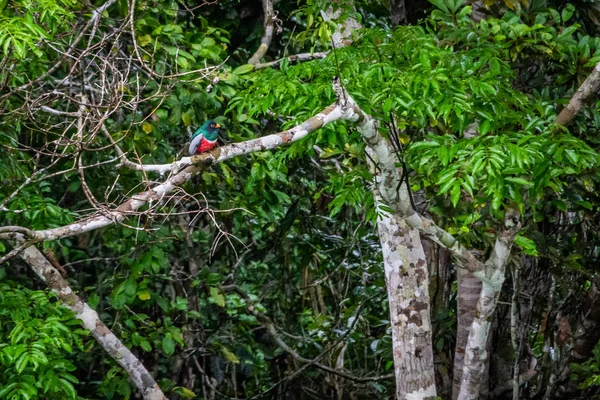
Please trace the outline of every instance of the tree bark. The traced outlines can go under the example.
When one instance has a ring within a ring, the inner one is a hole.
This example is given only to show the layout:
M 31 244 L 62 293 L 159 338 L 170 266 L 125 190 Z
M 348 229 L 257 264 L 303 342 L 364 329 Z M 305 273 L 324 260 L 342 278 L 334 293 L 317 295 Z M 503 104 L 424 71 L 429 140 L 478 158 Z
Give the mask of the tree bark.
M 361 28 L 360 24 L 354 17 L 347 17 L 334 33 L 332 33 L 331 39 L 335 48 L 339 48 L 348 45 L 352 43 L 352 33 L 356 30 Z M 339 19 L 342 14 L 342 9 L 341 7 L 334 10 L 331 5 L 326 11 L 321 11 L 321 15 L 324 21 L 331 21 Z M 340 0 L 333 1 L 339 5 Z M 351 6 L 353 10 L 354 8 L 353 0 Z
M 514 238 L 521 226 L 518 211 L 513 209 L 508 209 L 505 214 L 503 230 L 499 232 L 492 254 L 486 262 L 484 270 L 475 272 L 474 276 L 482 281 L 482 288 L 477 306 L 477 312 L 472 323 L 466 347 L 461 387 L 458 398 L 460 400 L 478 400 L 480 391 L 480 387 L 485 370 L 485 364 L 488 360 L 487 349 L 487 341 L 492 319 L 505 276 L 505 267 L 509 258 Z
M 430 311 L 432 323 L 433 333 L 432 338 L 436 338 L 436 333 L 439 334 L 444 325 L 444 320 L 437 316 L 446 316 L 452 291 L 451 260 L 450 253 L 444 248 L 440 246 L 426 237 L 421 237 L 421 241 L 427 262 L 430 280 L 429 287 L 429 295 L 431 303 Z M 444 399 L 450 399 L 452 395 L 452 358 L 448 350 L 450 347 L 448 343 L 444 343 L 442 347 L 433 346 L 436 377 L 436 389 L 438 396 Z
M 482 286 L 481 280 L 477 278 L 470 272 L 460 267 L 457 272 L 458 291 L 457 302 L 457 324 L 455 354 L 453 372 L 453 387 L 452 396 L 453 400 L 457 399 L 459 394 L 462 381 L 465 351 L 469 334 L 474 317 Z
M 405 0 L 389 0 L 389 6 L 391 17 L 392 25 L 395 27 L 399 25 L 406 25 L 408 22 L 407 16 L 406 5 Z
M 418 230 L 408 226 L 400 215 L 381 212 L 378 217 L 378 230 L 384 261 L 384 266 L 392 332 L 392 343 L 396 384 L 396 395 L 398 400 L 410 399 L 429 400 L 437 397 L 432 342 L 432 329 L 430 311 L 431 304 L 429 294 L 429 273 L 426 257 Z M 373 190 L 377 205 L 394 203 L 397 199 L 389 194 L 396 193 L 397 179 L 401 173 L 392 161 L 393 170 L 381 168 L 377 172 L 372 162 L 369 167 L 374 170 L 376 183 Z M 343 108 L 354 110 L 359 116 L 358 129 L 365 139 L 379 135 L 375 121 L 362 111 L 342 86 L 337 77 L 333 82 L 336 95 Z M 381 141 L 366 140 L 371 159 L 375 159 L 385 154 L 376 150 Z
M 262 0 L 263 9 L 264 17 L 264 31 L 263 36 L 261 39 L 261 43 L 259 47 L 249 60 L 248 64 L 256 65 L 260 63 L 261 58 L 265 55 L 271 43 L 273 37 L 275 21 L 275 15 L 273 7 L 273 0 Z
M 378 221 L 378 228 L 382 249 L 392 331 L 392 343 L 396 381 L 396 389 L 397 399 L 432 399 L 436 397 L 435 373 L 433 364 L 432 331 L 430 313 L 429 280 L 426 260 L 418 231 L 408 227 L 402 219 L 395 215 L 381 215 Z

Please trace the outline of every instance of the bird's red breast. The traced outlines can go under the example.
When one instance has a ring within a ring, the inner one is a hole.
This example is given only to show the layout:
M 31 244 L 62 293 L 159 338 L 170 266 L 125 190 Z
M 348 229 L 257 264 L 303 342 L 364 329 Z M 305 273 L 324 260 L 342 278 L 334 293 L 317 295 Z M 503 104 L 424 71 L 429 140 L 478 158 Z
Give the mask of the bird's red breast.
M 214 141 L 210 141 L 206 139 L 203 137 L 201 140 L 200 146 L 199 146 L 196 154 L 198 154 L 212 150 L 215 146 L 216 144 L 216 140 Z

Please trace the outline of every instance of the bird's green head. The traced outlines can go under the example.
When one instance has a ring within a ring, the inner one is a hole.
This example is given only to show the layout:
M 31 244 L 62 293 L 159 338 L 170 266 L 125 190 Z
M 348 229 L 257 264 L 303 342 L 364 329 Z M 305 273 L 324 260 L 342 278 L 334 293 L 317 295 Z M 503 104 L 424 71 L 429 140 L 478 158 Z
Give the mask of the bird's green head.
M 207 139 L 213 141 L 217 139 L 221 125 L 212 120 L 208 120 L 196 131 L 193 137 L 195 137 L 201 134 Z

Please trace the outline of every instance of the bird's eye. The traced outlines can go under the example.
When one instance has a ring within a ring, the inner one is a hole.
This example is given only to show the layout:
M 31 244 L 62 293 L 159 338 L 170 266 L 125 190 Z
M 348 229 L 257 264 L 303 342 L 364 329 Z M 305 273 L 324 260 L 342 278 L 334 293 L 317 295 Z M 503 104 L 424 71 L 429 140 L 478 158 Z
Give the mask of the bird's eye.
M 215 124 L 211 124 L 210 127 L 213 128 L 215 127 Z

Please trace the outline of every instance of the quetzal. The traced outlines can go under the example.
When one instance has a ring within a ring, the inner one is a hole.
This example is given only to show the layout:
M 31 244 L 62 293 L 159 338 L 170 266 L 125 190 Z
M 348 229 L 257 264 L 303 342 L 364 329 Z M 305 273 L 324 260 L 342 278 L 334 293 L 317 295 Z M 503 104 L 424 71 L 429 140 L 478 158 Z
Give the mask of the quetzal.
M 191 156 L 212 150 L 216 144 L 219 132 L 220 124 L 216 123 L 212 120 L 208 120 L 196 131 L 192 137 L 189 148 L 189 155 Z

